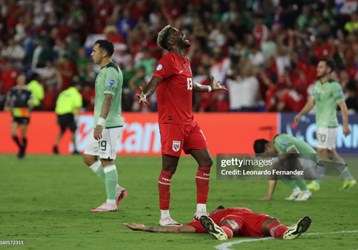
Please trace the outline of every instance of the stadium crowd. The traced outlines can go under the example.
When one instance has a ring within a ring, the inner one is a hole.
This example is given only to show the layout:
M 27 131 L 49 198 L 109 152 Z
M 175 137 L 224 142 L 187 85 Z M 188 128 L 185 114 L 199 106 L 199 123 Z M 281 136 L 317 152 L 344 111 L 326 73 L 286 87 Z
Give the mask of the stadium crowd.
M 152 97 L 152 105 L 148 106 L 139 105 L 135 97 L 139 87 L 145 85 L 150 78 L 156 63 L 164 52 L 156 45 L 156 33 L 168 23 L 182 29 L 192 43 L 188 54 L 192 62 L 192 69 L 195 81 L 204 84 L 209 83 L 211 74 L 228 87 L 229 92 L 205 92 L 195 93 L 193 110 L 201 112 L 214 111 L 289 111 L 298 112 L 305 104 L 311 88 L 316 78 L 316 66 L 319 58 L 332 58 L 336 63 L 336 78 L 341 82 L 346 98 L 348 109 L 352 112 L 358 112 L 358 16 L 357 3 L 352 5 L 353 9 L 343 12 L 333 0 L 318 1 L 298 0 L 248 0 L 244 1 L 226 0 L 124 0 L 73 0 L 70 5 L 66 0 L 0 0 L 0 110 L 2 109 L 6 95 L 10 88 L 15 85 L 17 76 L 22 72 L 26 74 L 28 82 L 37 81 L 45 89 L 45 95 L 37 110 L 54 110 L 57 97 L 60 92 L 77 82 L 81 82 L 84 110 L 93 110 L 94 90 L 94 80 L 99 69 L 91 61 L 90 55 L 94 41 L 101 37 L 105 37 L 114 43 L 116 50 L 113 58 L 122 68 L 124 80 L 123 111 L 155 111 L 155 96 Z

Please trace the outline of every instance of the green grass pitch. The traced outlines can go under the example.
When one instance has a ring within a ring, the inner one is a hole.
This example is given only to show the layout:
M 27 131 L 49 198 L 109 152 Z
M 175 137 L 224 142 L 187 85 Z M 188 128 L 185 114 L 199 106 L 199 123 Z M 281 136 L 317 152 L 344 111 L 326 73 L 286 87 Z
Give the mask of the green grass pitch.
M 119 181 L 128 191 L 128 195 L 119 208 L 119 212 L 101 214 L 89 212 L 90 208 L 100 205 L 105 199 L 104 187 L 100 180 L 82 163 L 81 156 L 44 156 L 30 155 L 24 160 L 17 160 L 15 155 L 0 155 L 0 240 L 24 240 L 24 246 L 10 246 L 0 245 L 0 249 L 122 249 L 213 249 L 222 243 L 206 234 L 160 234 L 130 231 L 121 224 L 125 222 L 136 222 L 151 225 L 157 225 L 159 220 L 157 181 L 161 166 L 161 159 L 157 157 L 127 157 L 119 156 L 116 161 L 119 172 Z M 228 249 L 358 249 L 358 185 L 348 191 L 337 191 L 341 185 L 340 179 L 330 179 L 323 182 L 320 191 L 314 193 L 313 199 L 307 202 L 290 202 L 283 200 L 291 191 L 282 183 L 278 184 L 274 202 L 259 201 L 266 193 L 267 182 L 262 180 L 247 180 L 217 181 L 214 168 L 212 172 L 208 206 L 209 211 L 218 205 L 231 206 L 241 206 L 277 217 L 287 225 L 293 224 L 299 218 L 305 215 L 310 215 L 313 221 L 308 233 L 293 241 L 271 240 L 244 242 L 237 242 L 244 239 L 235 238 L 225 242 L 233 244 Z M 173 177 L 171 193 L 172 194 L 171 213 L 172 217 L 182 223 L 190 221 L 195 211 L 195 174 L 197 166 L 193 159 L 185 157 L 180 160 L 177 172 Z M 358 158 L 347 158 L 351 170 L 357 179 Z

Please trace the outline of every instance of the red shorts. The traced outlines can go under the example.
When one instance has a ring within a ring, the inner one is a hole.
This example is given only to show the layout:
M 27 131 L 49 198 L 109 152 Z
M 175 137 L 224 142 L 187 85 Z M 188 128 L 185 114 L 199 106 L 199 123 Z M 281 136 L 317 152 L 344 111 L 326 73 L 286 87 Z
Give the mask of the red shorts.
M 264 237 L 263 233 L 262 232 L 262 227 L 264 222 L 272 217 L 266 215 L 253 213 L 252 214 L 238 215 L 229 215 L 223 218 L 223 220 L 231 220 L 235 221 L 238 225 L 239 229 L 239 233 L 238 236 L 243 236 L 243 237 L 247 236 L 254 237 Z
M 225 225 L 223 221 L 227 220 L 231 220 L 237 223 L 237 225 L 239 232 L 234 234 L 235 237 L 243 237 L 247 236 L 256 237 L 263 237 L 262 229 L 263 223 L 267 220 L 273 218 L 268 215 L 257 213 L 245 208 L 230 208 L 226 209 L 220 210 L 210 215 L 210 216 L 216 224 L 220 226 Z M 193 226 L 196 230 L 197 233 L 205 233 L 206 231 L 202 226 L 199 221 L 193 221 L 187 225 Z M 231 227 L 235 227 L 233 224 Z
M 159 128 L 161 137 L 162 153 L 163 154 L 180 157 L 182 148 L 186 154 L 191 149 L 207 149 L 207 142 L 205 137 L 202 131 L 196 121 L 191 122 L 193 123 L 187 125 L 169 124 L 165 124 L 163 123 L 159 124 Z

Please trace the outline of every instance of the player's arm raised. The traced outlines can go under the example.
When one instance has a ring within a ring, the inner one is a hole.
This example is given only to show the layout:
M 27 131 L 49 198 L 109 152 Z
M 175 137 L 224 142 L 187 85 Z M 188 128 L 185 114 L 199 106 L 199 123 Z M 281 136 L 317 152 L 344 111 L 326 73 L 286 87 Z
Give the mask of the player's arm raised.
M 309 99 L 305 105 L 299 113 L 295 116 L 294 121 L 296 123 L 298 123 L 301 117 L 302 116 L 307 113 L 314 107 L 315 103 L 313 99 Z
M 209 86 L 200 84 L 196 82 L 193 83 L 193 90 L 200 92 L 210 92 L 216 90 L 227 90 L 227 88 L 225 86 L 221 85 L 219 81 L 215 80 L 213 76 L 211 76 L 210 80 L 210 84 Z
M 156 76 L 153 76 L 150 81 L 144 88 L 140 87 L 141 91 L 137 96 L 139 99 L 139 103 L 149 104 L 148 103 L 147 98 L 151 95 L 153 94 L 156 89 L 158 85 L 161 81 L 162 79 Z
M 196 229 L 192 226 L 184 224 L 185 225 L 177 226 L 146 226 L 142 224 L 132 224 L 124 223 L 123 225 L 127 227 L 132 230 L 137 231 L 157 232 L 160 233 L 195 233 L 196 231 Z
M 346 104 L 344 100 L 338 103 L 339 108 L 340 107 L 342 119 L 343 127 L 343 132 L 345 136 L 348 136 L 350 134 L 350 130 L 348 124 L 349 124 L 348 119 L 348 113 Z

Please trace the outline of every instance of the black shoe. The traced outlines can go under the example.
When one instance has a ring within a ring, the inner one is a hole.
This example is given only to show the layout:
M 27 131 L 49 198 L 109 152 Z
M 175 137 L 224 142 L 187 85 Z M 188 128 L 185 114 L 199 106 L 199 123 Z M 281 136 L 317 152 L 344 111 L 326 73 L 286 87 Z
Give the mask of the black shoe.
M 290 239 L 295 239 L 298 237 L 308 229 L 311 223 L 311 218 L 308 216 L 304 216 L 306 217 L 301 218 L 296 224 L 290 227 L 288 227 L 288 229 L 284 234 L 283 239 L 287 239 L 292 240 Z
M 57 146 L 53 146 L 53 153 L 57 155 L 58 153 L 59 155 L 58 147 Z
M 17 156 L 19 159 L 23 159 L 25 156 L 25 147 L 21 146 L 19 152 Z
M 75 150 L 72 152 L 72 155 L 79 155 L 81 153 L 79 151 Z
M 222 228 L 215 224 L 215 222 L 209 217 L 204 215 L 200 217 L 200 222 L 203 227 L 209 234 L 213 235 L 216 239 L 221 240 L 227 240 L 228 238 L 226 234 Z

